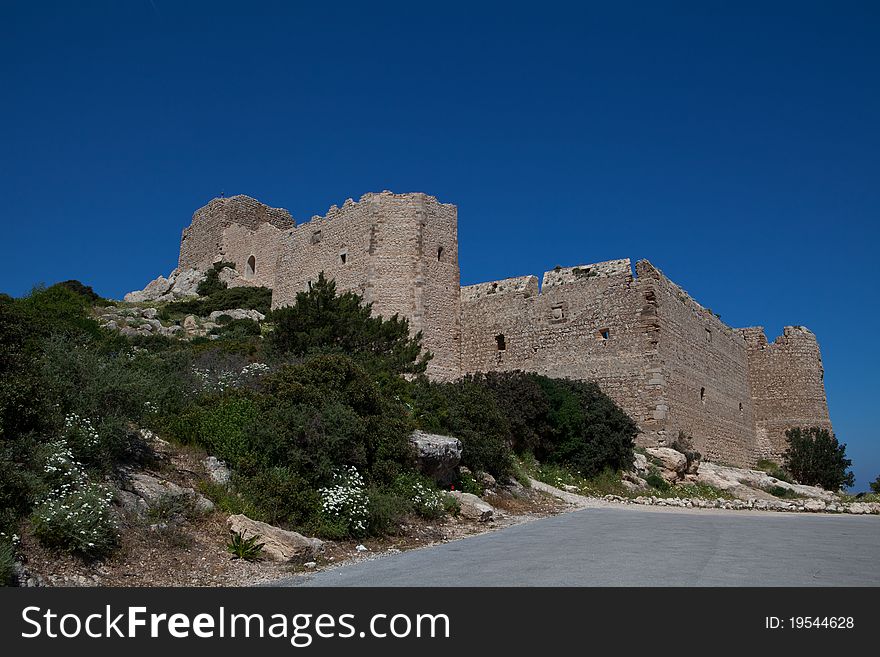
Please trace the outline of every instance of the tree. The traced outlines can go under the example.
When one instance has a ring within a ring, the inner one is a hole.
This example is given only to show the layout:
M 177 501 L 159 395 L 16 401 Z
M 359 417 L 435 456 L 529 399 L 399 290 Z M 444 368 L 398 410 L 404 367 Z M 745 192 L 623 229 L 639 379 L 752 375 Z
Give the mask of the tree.
M 300 357 L 320 353 L 346 353 L 373 372 L 389 372 L 393 374 L 413 374 L 424 373 L 431 355 L 421 349 L 421 332 L 411 336 L 408 321 L 395 315 L 388 319 L 372 315 L 372 304 L 364 304 L 361 296 L 349 291 L 338 296 L 334 281 L 328 281 L 322 272 L 308 291 L 298 293 L 294 304 L 274 311 L 271 317 L 276 326 L 268 338 L 271 350 L 279 355 Z
M 870 487 L 872 491 L 873 492 L 879 494 L 880 494 L 880 476 L 879 474 L 875 481 L 874 481 L 870 483 Z
M 801 484 L 817 485 L 828 490 L 835 491 L 854 484 L 854 474 L 847 469 L 853 462 L 845 456 L 846 445 L 839 443 L 837 439 L 827 428 L 817 427 L 795 428 L 785 431 L 789 446 L 784 455 L 784 466 Z

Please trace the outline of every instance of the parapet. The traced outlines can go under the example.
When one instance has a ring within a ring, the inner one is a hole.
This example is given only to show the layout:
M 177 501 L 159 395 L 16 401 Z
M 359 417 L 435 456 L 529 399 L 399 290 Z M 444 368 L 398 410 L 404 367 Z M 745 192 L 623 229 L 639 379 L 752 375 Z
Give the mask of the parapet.
M 538 292 L 538 278 L 532 275 L 510 278 L 492 282 L 482 283 L 461 287 L 461 298 L 462 302 L 472 301 L 494 295 L 519 295 L 525 298 L 536 296 Z
M 544 273 L 543 278 L 542 289 L 548 286 L 561 285 L 585 281 L 594 278 L 605 278 L 617 276 L 631 276 L 632 272 L 630 258 L 614 260 L 566 268 L 558 267 L 553 270 Z
M 226 223 L 236 223 L 254 230 L 262 223 L 268 223 L 279 229 L 288 229 L 293 227 L 297 224 L 287 209 L 271 207 L 251 197 L 244 195 L 234 195 L 236 196 L 214 198 L 207 204 L 195 212 L 193 216 L 193 224 L 201 217 L 221 216 Z

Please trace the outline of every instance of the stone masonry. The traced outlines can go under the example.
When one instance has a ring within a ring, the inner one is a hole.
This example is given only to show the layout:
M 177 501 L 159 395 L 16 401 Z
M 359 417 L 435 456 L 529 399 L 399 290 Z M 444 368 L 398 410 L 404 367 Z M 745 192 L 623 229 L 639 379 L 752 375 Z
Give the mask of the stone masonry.
M 375 314 L 407 317 L 413 331 L 422 331 L 424 347 L 434 354 L 427 374 L 448 381 L 475 372 L 526 370 L 552 376 L 594 381 L 638 422 L 643 447 L 671 444 L 681 430 L 694 437 L 695 446 L 710 460 L 748 466 L 761 458 L 780 459 L 785 447 L 785 429 L 796 426 L 831 426 L 825 395 L 821 357 L 816 337 L 804 327 L 787 327 L 776 341 L 769 344 L 762 328 L 731 329 L 645 259 L 633 265 L 626 259 L 545 271 L 540 285 L 535 275 L 460 287 L 456 207 L 422 193 L 396 194 L 387 191 L 367 194 L 298 226 L 287 210 L 269 207 L 247 196 L 215 199 L 194 213 L 191 225 L 183 231 L 179 267 L 204 271 L 218 261 L 231 261 L 243 276 L 238 284 L 272 287 L 274 307 L 288 305 L 323 272 L 342 291 L 355 291 L 372 303 Z

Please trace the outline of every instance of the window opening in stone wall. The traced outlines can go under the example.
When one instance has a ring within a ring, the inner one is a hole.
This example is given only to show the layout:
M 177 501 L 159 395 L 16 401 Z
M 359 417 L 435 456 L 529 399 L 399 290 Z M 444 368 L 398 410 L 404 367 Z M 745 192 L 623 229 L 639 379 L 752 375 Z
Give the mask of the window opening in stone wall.
M 342 252 L 339 254 L 339 258 L 340 264 L 345 265 L 347 262 L 347 252 Z
M 506 342 L 505 337 L 502 333 L 495 336 L 496 346 L 497 351 L 506 351 Z
M 743 411 L 743 405 L 741 401 L 739 404 L 739 410 L 741 414 Z
M 316 230 L 318 231 L 314 231 L 311 237 L 311 244 L 316 244 L 322 241 L 322 231 L 320 230 Z
M 437 261 L 440 262 L 444 253 L 444 248 L 440 245 L 437 250 Z
M 608 329 L 601 329 L 599 332 L 599 336 L 601 340 L 606 341 L 609 339 L 610 335 L 610 330 Z
M 564 321 L 565 317 L 564 307 L 562 303 L 552 306 L 551 311 L 551 319 L 555 322 Z
M 700 398 L 701 402 L 705 403 L 705 387 L 701 387 L 700 392 Z
M 710 329 L 706 328 L 706 339 L 707 343 L 711 343 L 712 341 L 712 333 Z
M 245 278 L 249 280 L 253 279 L 255 275 L 256 263 L 254 255 L 251 255 L 247 261 L 245 274 Z

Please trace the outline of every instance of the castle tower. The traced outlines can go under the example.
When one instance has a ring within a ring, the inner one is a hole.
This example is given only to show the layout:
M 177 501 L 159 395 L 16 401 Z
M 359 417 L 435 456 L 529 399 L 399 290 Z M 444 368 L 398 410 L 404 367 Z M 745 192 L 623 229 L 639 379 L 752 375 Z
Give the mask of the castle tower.
M 207 271 L 215 262 L 225 261 L 234 263 L 236 270 L 243 275 L 245 284 L 273 287 L 276 276 L 275 267 L 282 238 L 294 228 L 295 222 L 288 211 L 280 208 L 273 208 L 247 196 L 239 195 L 227 198 L 215 198 L 194 213 L 190 227 L 183 229 L 178 268 Z
M 289 232 L 279 253 L 273 295 L 273 307 L 287 305 L 322 272 L 336 282 L 338 291 L 356 291 L 373 305 L 374 314 L 389 317 L 396 314 L 409 320 L 412 331 L 423 331 L 423 347 L 434 354 L 428 372 L 433 378 L 450 379 L 460 375 L 460 314 L 457 227 L 457 208 L 422 193 L 396 194 L 387 192 L 366 194 L 358 202 L 348 199 L 340 209 L 334 205 L 324 217 L 317 216 Z

